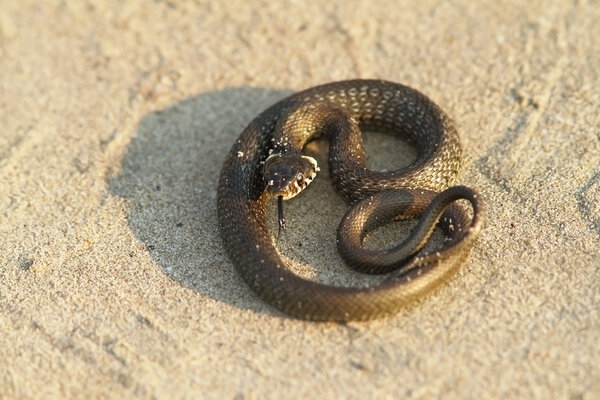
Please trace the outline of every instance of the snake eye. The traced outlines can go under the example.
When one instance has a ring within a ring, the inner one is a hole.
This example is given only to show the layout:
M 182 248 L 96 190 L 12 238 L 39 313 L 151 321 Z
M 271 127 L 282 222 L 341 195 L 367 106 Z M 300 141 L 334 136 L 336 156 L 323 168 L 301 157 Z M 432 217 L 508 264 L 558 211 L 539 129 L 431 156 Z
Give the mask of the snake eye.
M 296 176 L 296 180 L 298 184 L 302 184 L 304 181 L 304 175 L 301 173 L 300 173 Z

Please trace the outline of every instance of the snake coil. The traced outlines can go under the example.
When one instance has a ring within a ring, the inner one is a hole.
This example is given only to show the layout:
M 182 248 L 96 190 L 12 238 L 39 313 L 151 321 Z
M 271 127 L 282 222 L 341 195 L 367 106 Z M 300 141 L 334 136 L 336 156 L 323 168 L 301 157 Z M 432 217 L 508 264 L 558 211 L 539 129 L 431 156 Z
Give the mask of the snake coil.
M 230 258 L 245 281 L 260 297 L 275 307 L 297 318 L 320 321 L 368 320 L 396 312 L 409 302 L 431 291 L 453 275 L 467 256 L 483 225 L 484 207 L 476 191 L 463 186 L 452 187 L 461 164 L 461 148 L 458 135 L 452 122 L 439 107 L 418 91 L 396 83 L 376 80 L 351 80 L 321 85 L 290 96 L 273 105 L 256 117 L 240 135 L 225 160 L 218 185 L 218 214 L 222 238 Z M 290 271 L 281 257 L 267 223 L 266 205 L 274 196 L 280 199 L 292 197 L 309 184 L 319 170 L 314 160 L 300 153 L 306 143 L 320 137 L 327 138 L 330 148 L 329 163 L 333 186 L 352 206 L 339 225 L 337 237 L 339 253 L 350 267 L 368 273 L 390 273 L 383 282 L 369 287 L 342 287 L 325 285 L 301 278 Z M 366 168 L 361 131 L 367 129 L 401 136 L 415 143 L 418 154 L 417 160 L 407 167 L 387 172 L 372 171 Z M 390 221 L 407 218 L 420 220 L 413 231 L 399 246 L 383 251 L 366 250 L 361 244 L 368 232 Z M 447 237 L 440 250 L 427 254 L 421 251 L 437 224 Z M 459 199 L 467 199 L 474 209 L 472 218 L 455 202 Z

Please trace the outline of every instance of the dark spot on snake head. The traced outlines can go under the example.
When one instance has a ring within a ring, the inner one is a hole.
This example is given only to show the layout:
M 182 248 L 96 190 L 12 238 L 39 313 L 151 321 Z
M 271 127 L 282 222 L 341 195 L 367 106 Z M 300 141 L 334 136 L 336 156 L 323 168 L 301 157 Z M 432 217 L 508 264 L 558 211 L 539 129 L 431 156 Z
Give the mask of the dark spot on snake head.
M 311 158 L 299 155 L 285 156 L 276 155 L 269 157 L 265 163 L 263 177 L 268 191 L 274 197 L 282 197 L 286 200 L 292 198 L 305 188 L 312 180 L 316 174 L 316 162 Z

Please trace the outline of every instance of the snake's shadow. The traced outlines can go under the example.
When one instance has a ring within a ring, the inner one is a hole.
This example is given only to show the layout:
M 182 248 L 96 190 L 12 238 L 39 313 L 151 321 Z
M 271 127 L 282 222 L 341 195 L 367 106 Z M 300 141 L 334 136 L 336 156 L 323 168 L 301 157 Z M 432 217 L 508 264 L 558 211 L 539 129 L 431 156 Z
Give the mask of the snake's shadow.
M 156 264 L 173 280 L 203 296 L 241 308 L 264 314 L 282 315 L 257 298 L 243 282 L 226 255 L 218 230 L 216 188 L 221 167 L 230 148 L 241 131 L 256 115 L 272 104 L 288 95 L 290 91 L 239 87 L 205 93 L 176 103 L 165 109 L 150 113 L 142 118 L 124 157 L 119 175 L 108 179 L 110 192 L 126 200 L 129 224 L 134 234 L 146 247 Z M 379 280 L 349 270 L 337 255 L 335 241 L 336 228 L 347 206 L 331 187 L 326 159 L 326 145 L 316 143 L 309 146 L 308 152 L 319 161 L 322 171 L 311 187 L 297 197 L 302 201 L 291 201 L 286 207 L 288 229 L 279 241 L 279 247 L 294 260 L 292 267 L 299 274 L 314 280 L 337 285 L 359 285 Z M 399 140 L 392 140 L 384 135 L 365 135 L 368 163 L 375 169 L 389 169 L 408 164 L 416 155 L 413 148 Z M 387 232 L 392 244 L 397 239 L 399 231 L 398 227 Z M 273 228 L 277 227 L 273 210 Z M 406 233 L 409 227 L 399 228 Z
M 146 247 L 157 265 L 172 279 L 201 295 L 242 308 L 264 313 L 272 312 L 246 288 L 226 256 L 219 234 L 216 210 L 216 189 L 221 166 L 235 139 L 252 118 L 267 107 L 291 92 L 281 90 L 236 87 L 206 93 L 186 99 L 143 117 L 123 159 L 119 175 L 108 179 L 110 192 L 126 200 L 129 225 L 135 235 Z

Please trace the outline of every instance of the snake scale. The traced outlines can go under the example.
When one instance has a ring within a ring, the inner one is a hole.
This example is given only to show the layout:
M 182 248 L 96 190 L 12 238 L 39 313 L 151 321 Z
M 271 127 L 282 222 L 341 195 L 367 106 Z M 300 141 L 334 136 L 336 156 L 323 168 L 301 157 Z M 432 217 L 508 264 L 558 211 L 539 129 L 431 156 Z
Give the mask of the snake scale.
M 462 151 L 457 132 L 452 122 L 440 108 L 420 92 L 400 84 L 378 80 L 350 80 L 317 86 L 292 95 L 276 103 L 257 116 L 241 133 L 225 160 L 218 185 L 218 215 L 222 239 L 231 260 L 246 283 L 266 302 L 296 318 L 319 321 L 369 320 L 396 312 L 411 301 L 426 294 L 451 277 L 466 258 L 483 225 L 485 208 L 476 192 L 464 186 L 452 186 L 460 168 Z M 291 272 L 280 255 L 267 219 L 267 204 L 275 198 L 279 200 L 280 228 L 284 226 L 282 203 L 306 187 L 319 171 L 315 160 L 300 153 L 307 142 L 324 137 L 329 143 L 329 161 L 332 184 L 344 199 L 352 206 L 339 225 L 337 237 L 339 254 L 350 267 L 367 273 L 388 275 L 381 283 L 360 287 L 331 286 L 307 280 Z M 390 172 L 373 171 L 366 168 L 361 130 L 375 130 L 402 137 L 414 143 L 418 154 L 417 159 L 409 166 Z M 419 219 L 417 225 L 405 240 L 394 248 L 380 251 L 365 249 L 362 244 L 368 232 L 391 221 L 401 219 Z M 440 249 L 427 253 L 421 250 L 437 225 L 446 237 Z M 472 206 L 472 217 L 457 201 L 465 198 Z

